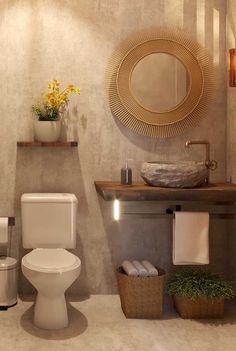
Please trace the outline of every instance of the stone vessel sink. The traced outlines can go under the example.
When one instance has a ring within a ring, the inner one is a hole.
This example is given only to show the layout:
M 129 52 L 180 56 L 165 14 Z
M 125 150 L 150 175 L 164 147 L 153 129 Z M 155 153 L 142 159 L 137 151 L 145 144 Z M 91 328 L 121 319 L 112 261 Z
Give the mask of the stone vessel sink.
M 195 187 L 199 186 L 204 183 L 208 175 L 208 170 L 204 163 L 190 161 L 174 162 L 155 161 L 151 162 L 147 162 L 143 163 L 141 170 L 141 175 L 144 180 L 148 185 L 161 187 L 184 188 L 188 188 Z

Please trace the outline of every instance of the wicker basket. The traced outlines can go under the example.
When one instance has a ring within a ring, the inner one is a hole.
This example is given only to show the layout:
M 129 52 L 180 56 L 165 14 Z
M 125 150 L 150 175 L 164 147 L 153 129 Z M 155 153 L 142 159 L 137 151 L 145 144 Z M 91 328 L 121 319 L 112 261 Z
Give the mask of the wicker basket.
M 223 318 L 224 314 L 224 299 L 209 299 L 199 298 L 195 300 L 186 297 L 174 296 L 173 299 L 175 308 L 181 317 L 185 319 L 192 318 Z
M 165 276 L 165 271 L 162 269 L 157 267 L 159 274 L 158 276 L 148 277 L 138 277 L 128 276 L 120 266 L 117 270 L 117 274 L 118 286 L 120 297 L 122 310 L 127 318 L 134 318 L 153 319 L 162 317 L 163 307 L 163 295 Z

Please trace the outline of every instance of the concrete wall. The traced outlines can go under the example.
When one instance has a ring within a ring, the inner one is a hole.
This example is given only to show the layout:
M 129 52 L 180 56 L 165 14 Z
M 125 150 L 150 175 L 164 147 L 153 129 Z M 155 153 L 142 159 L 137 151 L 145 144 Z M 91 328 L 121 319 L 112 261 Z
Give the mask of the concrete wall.
M 236 121 L 236 88 L 228 86 L 227 91 L 227 178 L 234 183 L 236 182 Z M 226 43 L 227 55 L 230 48 L 236 48 L 236 3 L 232 0 L 228 0 L 227 17 L 227 39 Z M 235 221 L 231 221 L 228 223 L 229 239 L 229 270 L 230 278 L 234 283 L 236 287 L 236 246 L 236 228 Z
M 126 157 L 134 159 L 132 164 L 134 180 L 139 180 L 140 167 L 143 161 L 152 159 L 167 160 L 203 160 L 205 151 L 199 146 L 186 151 L 184 144 L 187 139 L 208 139 L 211 144 L 211 156 L 218 161 L 219 167 L 212 175 L 213 181 L 224 181 L 226 177 L 226 97 L 225 36 L 226 5 L 224 0 L 148 0 L 85 0 L 7 0 L 0 2 L 0 36 L 1 50 L 0 61 L 1 95 L 0 112 L 1 117 L 0 140 L 0 168 L 2 173 L 0 179 L 0 216 L 15 215 L 17 220 L 13 241 L 13 256 L 20 257 L 25 252 L 21 249 L 20 197 L 23 192 L 74 192 L 79 199 L 78 220 L 78 246 L 74 252 L 81 258 L 83 267 L 80 279 L 73 286 L 70 291 L 75 294 L 96 293 L 112 293 L 116 291 L 116 286 L 113 268 L 124 258 L 147 258 L 167 269 L 168 273 L 172 269 L 171 258 L 171 222 L 167 219 L 160 220 L 137 218 L 122 218 L 119 223 L 114 223 L 112 217 L 112 205 L 99 199 L 94 187 L 94 180 L 118 180 L 121 168 Z M 134 134 L 119 123 L 111 115 L 105 90 L 105 72 L 109 58 L 118 44 L 134 31 L 159 25 L 176 26 L 182 29 L 207 48 L 214 58 L 218 82 L 215 100 L 210 112 L 196 127 L 179 136 L 164 140 L 147 138 Z M 73 83 L 81 86 L 81 96 L 72 99 L 67 117 L 66 132 L 68 139 L 79 139 L 78 149 L 55 149 L 51 148 L 25 149 L 16 149 L 16 140 L 29 140 L 33 138 L 33 120 L 30 107 L 37 99 L 50 81 L 55 78 L 61 80 L 64 84 Z M 216 221 L 211 223 L 211 258 L 212 266 L 215 271 L 227 272 L 227 245 L 225 225 L 222 221 Z M 148 211 L 154 208 L 148 204 L 129 203 L 133 211 L 139 211 L 143 205 Z M 32 291 L 29 285 L 23 278 L 19 286 L 25 292 Z

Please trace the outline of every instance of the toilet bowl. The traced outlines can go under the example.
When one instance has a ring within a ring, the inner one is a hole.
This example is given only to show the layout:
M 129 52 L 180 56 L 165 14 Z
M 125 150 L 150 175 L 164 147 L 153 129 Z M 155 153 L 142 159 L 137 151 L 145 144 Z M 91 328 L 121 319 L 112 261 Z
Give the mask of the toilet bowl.
M 65 297 L 65 292 L 78 277 L 81 269 L 81 262 L 79 258 L 66 250 L 61 248 L 52 249 L 36 248 L 22 258 L 22 271 L 25 276 L 36 289 L 38 293 L 37 295 L 34 312 L 34 324 L 40 328 L 47 329 L 60 329 L 66 327 L 68 324 L 68 316 Z
M 22 240 L 23 248 L 33 250 L 22 258 L 22 271 L 25 276 L 38 291 L 34 312 L 34 322 L 36 326 L 45 329 L 59 329 L 68 326 L 68 316 L 64 293 L 80 274 L 81 263 L 79 258 L 65 249 L 76 249 L 76 226 L 77 208 L 78 200 L 74 194 L 64 193 L 30 193 L 22 195 L 21 200 L 22 230 Z

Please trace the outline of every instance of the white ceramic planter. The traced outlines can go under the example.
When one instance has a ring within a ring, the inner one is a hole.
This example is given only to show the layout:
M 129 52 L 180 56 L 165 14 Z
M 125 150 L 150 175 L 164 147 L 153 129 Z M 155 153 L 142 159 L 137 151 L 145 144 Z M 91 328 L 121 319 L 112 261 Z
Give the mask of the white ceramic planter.
M 59 120 L 57 121 L 35 121 L 34 124 L 34 136 L 36 141 L 43 142 L 55 142 L 59 139 L 61 131 L 61 121 Z

